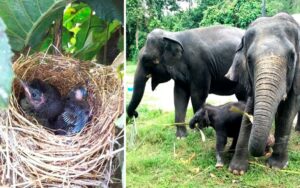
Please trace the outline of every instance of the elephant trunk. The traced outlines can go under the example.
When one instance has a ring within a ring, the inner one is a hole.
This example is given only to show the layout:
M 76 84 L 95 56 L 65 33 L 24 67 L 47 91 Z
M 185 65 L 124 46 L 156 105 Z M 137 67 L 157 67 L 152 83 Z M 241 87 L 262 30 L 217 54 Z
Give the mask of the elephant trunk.
M 139 104 L 143 96 L 147 80 L 148 80 L 149 76 L 148 77 L 144 69 L 140 63 L 139 62 L 137 69 L 135 73 L 134 80 L 134 84 L 133 89 L 134 87 L 132 98 L 127 108 L 127 113 L 129 117 L 132 117 L 134 115 L 135 111 L 135 110 Z
M 254 114 L 254 119 L 249 142 L 249 151 L 254 157 L 263 156 L 265 151 L 269 134 L 278 106 L 280 102 L 286 95 L 286 64 L 284 60 L 279 57 L 273 56 L 256 62 L 256 67 L 254 71 L 254 85 L 255 89 Z

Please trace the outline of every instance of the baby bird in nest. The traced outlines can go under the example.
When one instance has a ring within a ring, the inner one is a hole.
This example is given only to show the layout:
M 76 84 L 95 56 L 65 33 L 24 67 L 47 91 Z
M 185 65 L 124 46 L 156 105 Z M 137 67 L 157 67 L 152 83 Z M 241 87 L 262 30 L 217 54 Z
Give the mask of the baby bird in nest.
M 88 93 L 86 88 L 82 86 L 76 86 L 70 91 L 65 99 L 65 104 L 63 112 L 59 115 L 55 123 L 54 124 L 55 133 L 59 135 L 71 135 L 80 132 L 88 121 L 90 116 L 91 110 L 88 101 L 87 102 Z
M 56 87 L 43 81 L 39 79 L 33 79 L 32 81 L 28 82 L 20 80 L 21 84 L 25 91 L 25 97 L 21 99 L 20 104 L 24 111 L 29 114 L 33 114 L 43 125 L 49 127 L 49 122 L 54 121 L 57 117 L 58 115 L 62 113 L 63 109 L 63 102 L 61 96 L 61 95 Z

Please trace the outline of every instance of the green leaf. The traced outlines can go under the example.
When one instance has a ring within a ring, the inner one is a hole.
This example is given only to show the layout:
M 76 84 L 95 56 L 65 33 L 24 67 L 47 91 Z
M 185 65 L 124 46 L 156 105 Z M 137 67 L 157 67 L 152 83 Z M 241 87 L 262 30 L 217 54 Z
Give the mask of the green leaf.
M 78 50 L 74 55 L 74 57 L 84 60 L 90 60 L 95 57 L 95 56 L 106 43 L 109 39 L 112 33 L 119 27 L 120 27 L 120 23 L 117 21 L 112 22 L 108 25 L 109 27 L 107 31 L 107 27 L 103 26 L 103 21 L 101 21 L 97 18 L 99 21 L 91 21 L 94 23 L 91 23 L 88 35 L 82 48 L 80 49 L 76 49 Z M 80 35 L 80 32 L 77 34 Z
M 49 35 L 51 36 L 47 36 L 42 42 L 39 46 L 36 46 L 39 48 L 33 50 L 38 51 L 46 52 L 49 47 L 53 42 L 54 38 L 53 40 L 53 36 Z
M 33 47 L 38 44 L 42 41 L 52 23 L 59 17 L 63 15 L 63 11 L 66 5 L 66 0 L 22 0 L 24 1 L 16 0 L 0 0 L 0 15 L 7 26 L 7 33 L 13 50 L 20 51 L 26 46 L 29 45 Z
M 72 36 L 72 33 L 70 32 L 65 28 L 63 28 L 62 37 L 62 47 L 65 51 L 69 53 L 69 49 L 70 51 L 68 44 Z
M 120 64 L 117 68 L 118 77 L 122 80 L 123 80 L 124 74 L 124 64 L 122 64 L 124 63 Z
M 116 19 L 123 23 L 123 9 L 124 1 L 122 0 L 108 0 L 110 1 L 104 0 L 80 0 L 80 2 L 83 2 L 87 4 L 94 10 L 96 14 L 99 18 L 109 22 L 111 22 L 115 19 Z
M 9 97 L 11 93 L 11 89 L 12 85 L 13 75 L 11 59 L 13 54 L 12 53 L 11 48 L 9 44 L 8 38 L 5 32 L 6 28 L 6 27 L 2 19 L 0 17 L 0 73 L 1 71 L 0 78 L 0 108 L 3 108 L 8 106 L 9 101 Z
M 83 3 L 79 3 L 81 4 L 73 4 L 65 9 L 63 19 L 63 26 L 67 28 L 69 30 L 77 24 L 81 24 L 82 23 L 90 17 L 91 13 L 91 8 L 87 5 Z
M 84 45 L 89 33 L 90 28 L 93 27 L 93 28 L 98 27 L 104 28 L 105 26 L 103 25 L 105 25 L 103 21 L 99 20 L 99 18 L 95 16 L 91 16 L 90 18 L 83 23 L 80 27 L 81 28 L 79 32 L 77 33 L 76 37 L 77 41 L 75 46 L 77 50 L 80 50 Z

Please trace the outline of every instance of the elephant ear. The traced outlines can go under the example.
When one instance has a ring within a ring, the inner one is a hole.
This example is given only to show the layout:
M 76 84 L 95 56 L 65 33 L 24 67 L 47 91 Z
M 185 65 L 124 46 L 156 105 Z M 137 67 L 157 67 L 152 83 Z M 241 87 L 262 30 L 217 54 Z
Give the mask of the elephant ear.
M 241 42 L 237 48 L 233 61 L 233 62 L 229 70 L 225 76 L 225 77 L 234 82 L 237 82 L 242 85 L 249 91 L 250 87 L 249 77 L 248 75 L 246 61 L 245 53 L 244 40 L 244 36 L 241 40 Z
M 153 92 L 159 84 L 160 83 L 156 77 L 151 77 L 151 88 Z
M 165 64 L 168 65 L 175 65 L 175 64 L 180 62 L 182 58 L 184 50 L 184 48 L 182 44 L 179 39 L 175 36 L 171 34 L 167 34 L 169 35 L 163 37 L 164 42 L 163 59 Z
M 297 55 L 295 74 L 293 82 L 293 88 L 294 92 L 296 95 L 300 95 L 300 56 L 299 58 L 300 54 L 300 27 L 298 27 L 298 45 L 296 45 L 297 47 L 296 51 Z

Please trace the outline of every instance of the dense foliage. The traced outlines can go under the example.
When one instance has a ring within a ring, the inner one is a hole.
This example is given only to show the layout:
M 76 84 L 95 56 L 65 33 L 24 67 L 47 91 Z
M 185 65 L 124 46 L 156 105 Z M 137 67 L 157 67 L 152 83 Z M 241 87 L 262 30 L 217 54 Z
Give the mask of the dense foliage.
M 121 23 L 114 20 L 108 21 L 101 19 L 96 15 L 94 14 L 92 9 L 87 5 L 83 3 L 75 3 L 68 6 L 65 10 L 63 18 L 63 35 L 62 46 L 64 51 L 74 55 L 74 57 L 79 58 L 85 60 L 89 60 L 104 53 L 104 48 L 114 47 L 107 50 L 106 57 L 102 56 L 102 58 L 98 61 L 104 64 L 110 64 L 107 62 L 112 62 L 113 60 L 118 54 L 119 50 L 114 54 L 114 58 L 110 58 L 110 54 L 114 49 L 118 49 L 119 40 L 122 40 Z M 117 34 L 117 39 L 109 43 L 110 39 L 114 37 Z
M 221 1 L 215 5 L 212 6 L 207 8 L 204 12 L 204 16 L 201 22 L 200 23 L 201 26 L 205 26 L 218 24 L 222 24 L 234 26 L 238 27 L 243 28 L 247 27 L 251 22 L 261 15 L 261 0 L 255 0 L 251 1 L 243 0 L 232 0 L 234 1 L 229 1 L 221 2 Z
M 7 26 L 7 32 L 12 49 L 16 52 L 27 53 L 29 48 L 31 53 L 42 51 L 49 53 L 59 51 L 65 55 L 69 55 L 84 60 L 90 60 L 97 57 L 98 62 L 104 64 L 108 64 L 112 62 L 112 56 L 116 57 L 122 49 L 122 45 L 119 45 L 123 39 L 122 27 L 123 19 L 123 1 L 117 0 L 105 1 L 107 0 L 73 0 L 69 1 L 65 0 L 50 0 L 46 1 L 38 0 L 30 0 L 24 1 L 12 0 L 2 2 L 0 8 L 0 15 Z M 49 48 L 53 45 L 56 48 Z
M 127 0 L 126 6 L 127 8 L 127 24 L 126 28 L 127 40 L 127 57 L 135 63 L 138 51 L 144 44 L 147 33 L 148 33 L 155 28 L 161 28 L 173 31 L 177 31 L 204 26 L 219 24 L 224 24 L 242 28 L 246 28 L 250 23 L 262 14 L 262 0 L 187 0 L 177 1 L 169 0 L 165 1 L 161 0 Z M 300 12 L 300 0 L 288 0 L 284 1 L 278 0 L 266 0 L 266 15 L 271 16 L 282 11 L 290 13 L 295 13 Z

